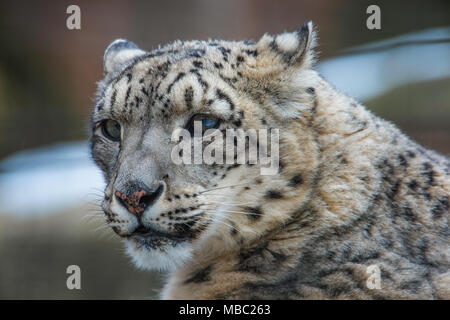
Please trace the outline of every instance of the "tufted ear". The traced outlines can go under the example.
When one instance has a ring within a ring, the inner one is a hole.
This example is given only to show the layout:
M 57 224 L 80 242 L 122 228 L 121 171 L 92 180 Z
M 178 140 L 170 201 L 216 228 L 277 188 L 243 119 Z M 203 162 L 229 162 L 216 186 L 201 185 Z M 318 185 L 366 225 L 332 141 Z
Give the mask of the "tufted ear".
M 103 59 L 103 69 L 106 74 L 118 71 L 122 69 L 128 62 L 137 57 L 146 53 L 137 47 L 134 43 L 124 39 L 117 39 L 109 45 L 105 51 Z
M 310 21 L 306 23 L 299 29 L 293 32 L 287 32 L 273 36 L 266 34 L 258 41 L 257 45 L 258 51 L 264 59 L 269 59 L 262 63 L 267 66 L 271 64 L 273 69 L 273 67 L 278 68 L 280 67 L 284 69 L 289 67 L 304 68 L 310 68 L 314 62 L 315 58 L 314 48 L 316 45 L 316 33 L 314 29 L 313 23 Z

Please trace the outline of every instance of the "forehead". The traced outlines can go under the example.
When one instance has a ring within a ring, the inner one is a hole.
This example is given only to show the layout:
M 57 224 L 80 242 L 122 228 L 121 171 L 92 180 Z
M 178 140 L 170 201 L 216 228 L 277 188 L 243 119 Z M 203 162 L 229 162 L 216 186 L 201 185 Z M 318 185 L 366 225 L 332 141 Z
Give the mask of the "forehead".
M 133 61 L 118 74 L 106 79 L 100 84 L 101 90 L 94 113 L 94 117 L 107 113 L 115 116 L 142 117 L 146 113 L 156 116 L 168 117 L 175 113 L 207 106 L 213 109 L 226 112 L 233 108 L 233 90 L 238 79 L 242 74 L 238 71 L 239 67 L 243 62 L 252 63 L 257 55 L 254 43 L 246 42 L 211 41 L 207 42 L 194 41 L 189 43 L 177 42 L 161 49 L 155 50 Z

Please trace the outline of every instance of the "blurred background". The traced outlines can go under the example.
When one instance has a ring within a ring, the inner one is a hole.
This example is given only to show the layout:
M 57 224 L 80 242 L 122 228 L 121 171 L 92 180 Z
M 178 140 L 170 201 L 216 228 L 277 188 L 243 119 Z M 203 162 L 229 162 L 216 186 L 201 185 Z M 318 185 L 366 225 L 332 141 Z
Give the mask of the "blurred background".
M 273 34 L 296 29 L 308 20 L 313 20 L 318 28 L 320 39 L 320 61 L 317 68 L 335 87 L 361 101 L 376 114 L 395 123 L 415 140 L 444 154 L 450 154 L 450 1 L 404 1 L 270 0 L 108 1 L 14 1 L 0 1 L 0 299 L 154 299 L 162 284 L 164 275 L 136 270 L 124 254 L 121 243 L 95 216 L 101 213 L 98 206 L 104 184 L 101 176 L 90 160 L 86 143 L 88 118 L 92 105 L 97 82 L 102 76 L 102 55 L 107 45 L 116 38 L 127 38 L 147 50 L 177 39 L 197 39 L 220 38 L 230 40 L 257 39 L 265 32 Z M 68 30 L 66 26 L 66 9 L 71 3 L 81 7 L 81 30 Z M 373 3 L 381 8 L 381 30 L 368 30 L 366 26 L 366 8 Z M 66 286 L 66 267 L 73 264 L 81 267 L 81 290 L 68 290 Z

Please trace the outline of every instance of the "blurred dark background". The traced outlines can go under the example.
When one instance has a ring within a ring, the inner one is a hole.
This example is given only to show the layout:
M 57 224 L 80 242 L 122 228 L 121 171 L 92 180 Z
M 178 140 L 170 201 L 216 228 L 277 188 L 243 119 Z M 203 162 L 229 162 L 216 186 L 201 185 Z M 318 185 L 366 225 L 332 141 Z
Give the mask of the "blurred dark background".
M 347 48 L 392 37 L 406 33 L 450 25 L 450 2 L 414 0 L 404 1 L 343 1 L 329 0 L 307 1 L 292 0 L 274 1 L 265 0 L 115 1 L 30 1 L 17 0 L 0 2 L 0 160 L 18 151 L 59 142 L 85 140 L 87 136 L 87 121 L 98 81 L 102 76 L 102 55 L 107 45 L 116 38 L 127 38 L 147 50 L 177 39 L 196 39 L 221 38 L 229 40 L 257 39 L 264 33 L 277 33 L 298 28 L 307 20 L 313 20 L 319 30 L 320 60 L 338 56 Z M 123 254 L 121 244 L 108 231 L 94 232 L 100 222 L 89 223 L 79 218 L 91 209 L 81 207 L 34 218 L 18 218 L 12 213 L 2 215 L 0 210 L 0 299 L 125 298 L 153 298 L 161 284 L 161 276 L 156 273 L 137 271 Z M 450 154 L 450 78 L 397 87 L 381 95 L 362 102 L 374 113 L 394 122 L 413 138 L 426 146 L 446 154 Z M 82 268 L 82 290 L 69 291 L 66 287 L 66 266 L 76 264 Z M 366 25 L 366 7 L 375 3 L 381 8 L 382 30 L 367 30 Z M 66 7 L 76 3 L 81 9 L 81 30 L 67 30 L 66 25 Z

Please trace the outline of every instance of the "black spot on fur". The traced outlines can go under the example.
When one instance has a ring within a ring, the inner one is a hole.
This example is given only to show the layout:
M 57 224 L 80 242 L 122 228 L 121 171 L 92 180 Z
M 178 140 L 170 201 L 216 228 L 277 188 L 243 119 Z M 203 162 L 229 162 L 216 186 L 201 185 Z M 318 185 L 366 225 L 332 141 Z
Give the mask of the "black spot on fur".
M 315 92 L 315 88 L 311 87 L 309 87 L 308 89 L 307 87 L 307 92 L 310 94 L 314 94 Z
M 281 173 L 284 167 L 284 163 L 281 161 L 279 161 L 279 164 L 278 173 Z
M 229 171 L 240 166 L 240 164 L 236 163 L 236 164 L 231 165 L 225 169 L 228 171 Z
M 265 198 L 270 199 L 281 199 L 283 197 L 280 191 L 276 190 L 268 190 L 265 195 Z
M 257 220 L 261 218 L 263 214 L 263 213 L 260 207 L 247 207 L 246 206 L 245 211 L 249 213 L 249 217 L 253 220 Z
M 410 207 L 406 206 L 403 209 L 403 214 L 404 218 L 408 221 L 413 222 L 416 220 L 416 217 L 414 213 Z
M 412 190 L 415 191 L 417 189 L 418 185 L 417 181 L 416 180 L 412 180 L 408 183 L 408 187 Z
M 296 187 L 302 184 L 303 183 L 303 179 L 301 174 L 296 174 L 298 175 L 293 176 L 289 181 L 288 185 L 292 187 Z
M 400 289 L 405 290 L 407 290 L 415 293 L 418 292 L 419 289 L 422 283 L 421 281 L 417 280 L 412 280 L 404 283 L 400 286 Z
M 129 86 L 127 90 L 125 98 L 125 102 L 127 102 L 129 98 L 131 91 L 131 86 Z
M 237 270 L 240 271 L 255 273 L 259 274 L 265 272 L 271 273 L 279 269 L 280 263 L 284 262 L 287 258 L 285 254 L 268 249 L 268 244 L 269 243 L 265 242 L 257 246 L 247 249 L 241 250 L 239 254 L 239 260 Z
M 434 181 L 434 172 L 432 168 L 432 165 L 428 162 L 427 162 L 423 164 L 423 174 L 426 176 L 427 180 L 426 182 L 428 186 L 432 186 Z
M 408 165 L 407 161 L 403 155 L 399 155 L 398 157 L 399 163 L 401 166 L 405 167 L 409 166 Z
M 238 231 L 235 225 L 234 224 L 230 224 L 232 225 L 232 228 L 230 230 L 230 234 L 233 236 L 237 235 Z
M 238 55 L 236 59 L 237 60 L 237 64 L 238 66 L 245 61 L 244 57 L 243 57 L 239 55 Z
M 212 266 L 210 265 L 197 271 L 192 273 L 189 278 L 187 278 L 184 282 L 185 284 L 194 283 L 201 283 L 209 281 L 211 278 L 210 279 L 210 274 L 212 270 Z
M 431 200 L 431 196 L 429 192 L 424 191 L 422 194 L 425 198 L 427 200 Z
M 188 49 L 187 52 L 187 56 L 191 57 L 200 58 L 205 54 L 205 50 L 203 49 Z
M 384 159 L 383 162 L 383 166 L 386 171 L 388 174 L 389 175 L 393 175 L 394 173 L 394 169 L 392 165 L 391 165 L 387 159 Z
M 115 101 L 116 103 L 117 90 L 114 90 L 114 91 L 111 98 L 111 103 L 110 101 L 111 108 L 114 107 Z
M 247 55 L 257 57 L 258 55 L 258 54 L 257 50 L 246 50 L 245 52 Z
M 184 72 L 180 72 L 174 80 L 169 86 L 167 90 L 167 93 L 170 93 L 172 89 L 174 84 L 181 80 L 186 74 Z
M 197 68 L 201 68 L 203 67 L 203 63 L 200 61 L 194 61 L 193 64 L 194 67 Z
M 135 106 L 138 107 L 139 107 L 139 106 L 142 102 L 142 98 L 141 98 L 137 96 L 135 98 Z
M 217 48 L 220 50 L 223 56 L 227 56 L 231 53 L 231 49 L 226 48 L 222 47 Z
M 186 87 L 184 98 L 185 98 L 185 102 L 188 109 L 192 109 L 193 105 L 192 104 L 193 100 L 194 92 L 192 87 L 188 87 L 187 89 Z
M 216 94 L 219 100 L 224 100 L 230 105 L 230 109 L 233 110 L 234 108 L 234 104 L 231 100 L 229 96 L 219 89 L 217 89 L 216 92 Z
M 415 157 L 415 153 L 412 151 L 407 151 L 406 153 L 408 157 L 413 158 Z
M 195 74 L 198 81 L 202 87 L 205 93 L 206 93 L 209 87 L 208 83 L 202 79 L 201 75 L 197 69 L 193 69 L 189 71 L 194 74 Z
M 259 263 L 257 263 L 259 259 L 260 260 L 264 250 L 265 250 L 266 244 L 263 245 L 265 246 L 260 246 L 253 248 L 242 250 L 239 254 L 239 263 L 237 269 L 238 271 L 242 271 L 255 273 L 259 273 L 261 272 L 260 267 L 261 267 Z
M 390 190 L 388 190 L 387 194 L 390 199 L 393 199 L 396 195 L 399 190 L 400 186 L 400 182 L 398 179 L 392 186 Z
M 448 213 L 449 207 L 449 203 L 448 198 L 449 197 L 445 196 L 440 199 L 439 199 L 438 203 L 434 206 L 431 212 L 433 218 L 436 219 L 437 219 L 443 216 L 445 214 L 443 213 Z
M 224 75 L 220 74 L 219 73 L 219 77 L 229 85 L 233 88 L 235 88 L 234 84 L 239 80 L 235 77 L 229 78 L 231 77 L 225 77 Z

